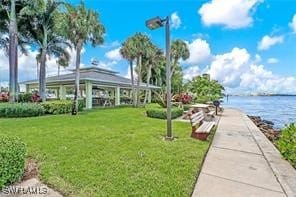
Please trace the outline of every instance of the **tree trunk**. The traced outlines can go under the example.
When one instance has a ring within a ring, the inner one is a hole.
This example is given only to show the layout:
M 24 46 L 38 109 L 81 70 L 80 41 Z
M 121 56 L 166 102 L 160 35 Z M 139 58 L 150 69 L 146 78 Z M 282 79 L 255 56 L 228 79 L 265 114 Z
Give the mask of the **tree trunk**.
M 36 64 L 37 68 L 36 66 L 37 72 L 37 76 L 36 74 L 37 77 L 38 82 L 39 80 L 39 74 L 40 72 L 39 67 L 39 63 L 40 62 L 36 61 L 37 65 Z
M 145 94 L 144 105 L 146 104 L 149 92 L 150 79 L 151 77 L 152 64 L 149 64 L 147 75 L 146 88 Z
M 141 75 L 142 61 L 142 57 L 141 54 L 138 58 L 138 74 L 137 89 L 137 105 L 135 106 L 139 107 L 140 105 L 140 91 L 141 79 Z
M 60 76 L 60 65 L 58 65 L 58 80 Z
M 46 57 L 47 49 L 44 47 L 41 52 L 40 62 L 39 77 L 39 91 L 40 97 L 42 102 L 45 102 L 46 100 Z
M 83 41 L 79 41 L 76 48 L 76 66 L 75 77 L 75 81 L 74 98 L 72 110 L 72 115 L 77 115 L 78 111 L 78 96 L 79 88 L 80 80 L 79 82 L 80 76 L 80 58 L 82 46 Z
M 16 101 L 18 102 L 19 98 L 19 93 L 20 91 L 18 81 L 18 39 L 16 36 L 16 42 L 15 40 L 16 45 L 15 52 L 15 84 L 16 88 L 15 92 L 16 90 L 15 97 Z
M 133 62 L 131 59 L 130 64 L 130 71 L 131 75 L 132 89 L 132 99 L 133 105 L 135 108 L 136 102 L 135 94 L 134 81 L 134 71 L 133 66 Z
M 16 17 L 15 4 L 15 0 L 11 0 L 10 20 L 9 29 L 9 101 L 11 102 L 15 102 L 16 100 L 16 95 L 17 71 L 16 73 L 17 68 L 17 64 L 16 59 L 18 58 L 17 55 L 17 30 Z
M 178 58 L 175 58 L 174 61 L 172 69 L 170 74 L 170 78 L 172 78 L 173 75 L 177 66 Z

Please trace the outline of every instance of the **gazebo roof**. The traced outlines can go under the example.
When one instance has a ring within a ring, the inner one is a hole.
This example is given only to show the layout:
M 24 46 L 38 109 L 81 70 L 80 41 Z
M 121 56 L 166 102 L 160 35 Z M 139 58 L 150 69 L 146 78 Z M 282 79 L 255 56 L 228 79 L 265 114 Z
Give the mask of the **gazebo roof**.
M 113 71 L 96 67 L 86 67 L 80 69 L 80 81 L 91 81 L 96 84 L 111 85 L 118 85 L 128 87 L 132 86 L 131 85 L 131 80 L 127 78 L 118 75 L 118 72 Z M 75 70 L 70 70 L 72 71 L 72 73 L 64 74 L 59 76 L 55 76 L 47 77 L 45 82 L 49 85 L 54 84 L 61 84 L 65 83 L 70 84 L 68 83 L 74 84 L 75 78 Z M 38 84 L 38 80 L 29 80 L 31 81 L 26 81 L 22 83 L 28 85 L 33 84 Z M 149 85 L 150 88 L 160 88 L 160 87 L 153 85 Z M 141 87 L 146 87 L 146 83 L 141 83 Z

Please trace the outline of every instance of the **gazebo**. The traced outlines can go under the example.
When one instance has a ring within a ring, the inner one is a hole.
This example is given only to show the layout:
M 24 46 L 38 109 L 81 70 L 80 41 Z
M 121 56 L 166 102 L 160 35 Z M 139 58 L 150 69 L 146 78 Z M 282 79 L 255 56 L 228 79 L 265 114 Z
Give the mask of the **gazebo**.
M 123 77 L 118 75 L 118 72 L 113 71 L 96 67 L 86 67 L 80 69 L 80 88 L 79 97 L 85 99 L 86 107 L 87 109 L 91 109 L 94 106 L 118 105 L 130 103 L 131 97 L 132 84 L 130 79 Z M 47 92 L 51 92 L 54 97 L 61 99 L 66 99 L 73 96 L 73 92 L 75 81 L 75 70 L 71 70 L 71 73 L 61 75 L 57 76 L 53 76 L 46 78 L 46 84 Z M 37 80 L 27 81 L 22 83 L 26 85 L 26 92 L 31 92 L 38 89 L 39 84 Z M 151 102 L 151 90 L 160 88 L 160 87 L 152 85 L 147 86 L 145 83 L 140 83 L 140 91 L 148 91 L 148 102 Z M 135 89 L 136 87 L 136 81 L 135 83 Z

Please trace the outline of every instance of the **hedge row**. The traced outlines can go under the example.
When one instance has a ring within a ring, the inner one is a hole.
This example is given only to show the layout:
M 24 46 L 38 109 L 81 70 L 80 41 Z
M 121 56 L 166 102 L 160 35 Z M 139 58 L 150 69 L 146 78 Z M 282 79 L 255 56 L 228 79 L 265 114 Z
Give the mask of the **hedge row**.
M 10 118 L 23 117 L 27 117 L 40 116 L 44 114 L 44 110 L 43 107 L 37 104 L 31 103 L 12 103 L 14 104 L 8 103 L 1 103 L 0 106 L 0 117 Z
M 160 105 L 156 104 L 150 104 L 146 106 L 146 113 L 148 117 L 161 119 L 165 119 L 167 118 L 167 114 L 166 113 L 167 109 L 166 108 L 162 108 Z M 171 111 L 171 118 L 174 119 L 179 117 L 183 114 L 183 110 L 179 108 L 175 107 L 173 107 Z
M 290 124 L 290 125 L 283 129 L 277 142 L 276 143 L 279 150 L 285 159 L 287 159 L 296 169 L 296 124 Z
M 4 136 L 0 136 L 0 192 L 3 187 L 13 183 L 18 180 L 22 175 L 24 171 L 25 164 L 26 148 L 24 143 L 17 138 L 15 138 Z
M 44 108 L 46 114 L 62 114 L 71 113 L 73 105 L 73 101 L 69 100 L 59 100 L 55 101 L 50 101 L 39 104 Z M 78 105 L 79 111 L 82 111 L 84 107 L 84 102 L 83 100 L 79 100 L 79 107 Z
M 71 113 L 73 104 L 73 101 L 69 100 L 58 100 L 54 101 L 49 101 L 42 103 L 39 104 L 35 103 L 0 103 L 0 117 L 9 118 L 28 117 L 41 116 L 45 114 L 60 114 Z M 85 106 L 83 105 L 85 105 L 83 100 L 79 100 L 79 111 L 82 111 Z

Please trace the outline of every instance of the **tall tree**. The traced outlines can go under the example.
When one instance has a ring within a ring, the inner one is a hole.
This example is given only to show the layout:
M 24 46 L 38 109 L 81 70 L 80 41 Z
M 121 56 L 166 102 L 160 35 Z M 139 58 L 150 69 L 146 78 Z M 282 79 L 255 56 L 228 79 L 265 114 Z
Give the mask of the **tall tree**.
M 136 57 L 136 51 L 134 47 L 134 43 L 132 38 L 128 38 L 123 44 L 122 42 L 122 48 L 121 46 L 120 52 L 121 56 L 125 59 L 128 60 L 130 68 L 131 79 L 132 87 L 132 96 L 133 106 L 137 105 L 136 104 L 136 101 L 134 83 L 134 72 L 133 63 Z
M 69 56 L 66 48 L 71 46 L 64 37 L 58 34 L 58 26 L 56 26 L 58 21 L 56 17 L 58 14 L 58 8 L 63 3 L 58 1 L 52 0 L 38 0 L 31 3 L 30 8 L 23 12 L 33 18 L 27 28 L 32 42 L 38 46 L 40 53 L 40 62 L 39 85 L 39 91 L 42 102 L 46 100 L 46 66 L 47 56 L 54 56 L 59 58 L 63 56 Z
M 58 79 L 60 76 L 60 69 L 61 67 L 65 68 L 65 67 L 69 66 L 70 56 L 68 53 L 64 53 L 66 54 L 62 54 L 60 58 L 57 60 L 58 68 Z
M 78 98 L 79 86 L 80 62 L 81 52 L 83 45 L 90 41 L 93 47 L 102 44 L 104 41 L 103 36 L 105 32 L 105 29 L 99 19 L 99 14 L 92 10 L 86 8 L 82 1 L 78 7 L 74 7 L 68 4 L 66 7 L 68 9 L 64 15 L 64 23 L 62 24 L 64 28 L 65 35 L 71 42 L 74 46 L 76 50 L 76 65 L 75 86 L 74 99 L 72 113 L 75 116 L 78 112 Z
M 26 28 L 23 28 L 25 23 L 26 25 L 28 18 L 22 16 L 23 10 L 27 9 L 29 1 L 23 0 L 0 0 L 0 48 L 5 48 L 6 51 L 9 58 L 9 88 L 10 96 L 9 98 L 10 102 L 14 102 L 17 100 L 18 92 L 18 46 L 22 53 L 26 54 L 26 50 L 25 45 L 27 44 L 24 39 L 26 36 L 24 32 L 22 31 Z M 3 37 L 3 35 L 7 35 L 8 33 L 8 37 L 6 36 Z
M 147 70 L 146 71 L 146 91 L 144 100 L 144 104 L 146 104 L 148 97 L 149 92 L 148 91 L 150 83 L 151 76 L 152 70 L 152 68 L 154 68 L 158 66 L 164 58 L 163 52 L 159 48 L 152 44 L 148 46 L 146 50 L 146 54 L 144 60 L 144 64 Z
M 180 39 L 176 39 L 178 40 L 173 41 L 171 45 L 171 49 L 172 67 L 171 76 L 172 76 L 177 68 L 178 61 L 181 59 L 184 60 L 188 59 L 190 55 L 190 53 L 186 43 L 182 40 Z
M 143 56 L 145 56 L 147 49 L 148 46 L 151 45 L 151 42 L 148 36 L 141 33 L 137 33 L 130 39 L 132 39 L 134 44 L 134 48 L 136 52 L 137 71 L 138 76 L 137 85 L 137 93 L 136 106 L 139 107 L 140 105 L 140 87 L 142 79 L 142 60 Z

